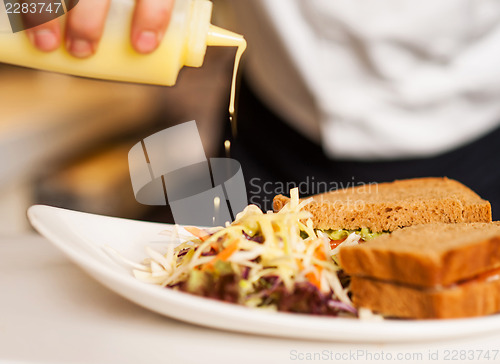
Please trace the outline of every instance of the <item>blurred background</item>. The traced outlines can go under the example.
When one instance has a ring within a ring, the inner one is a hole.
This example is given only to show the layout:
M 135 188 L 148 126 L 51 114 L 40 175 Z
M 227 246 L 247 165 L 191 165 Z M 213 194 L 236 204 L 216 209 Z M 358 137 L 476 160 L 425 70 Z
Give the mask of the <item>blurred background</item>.
M 223 123 L 228 123 L 227 114 L 235 49 L 223 47 L 209 47 L 203 68 L 183 68 L 175 87 L 160 87 L 93 80 L 27 69 L 0 63 L 0 233 L 7 234 L 30 230 L 26 217 L 26 209 L 33 204 L 45 204 L 94 213 L 130 218 L 167 222 L 172 221 L 168 207 L 151 207 L 142 205 L 135 201 L 128 168 L 128 150 L 143 138 L 176 124 L 192 120 L 197 122 L 207 157 L 215 156 L 222 140 Z

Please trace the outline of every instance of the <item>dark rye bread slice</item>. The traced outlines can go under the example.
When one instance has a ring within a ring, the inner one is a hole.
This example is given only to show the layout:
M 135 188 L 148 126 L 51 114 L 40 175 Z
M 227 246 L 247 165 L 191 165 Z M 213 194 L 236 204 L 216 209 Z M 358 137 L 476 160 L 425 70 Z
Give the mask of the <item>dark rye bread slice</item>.
M 320 229 L 350 229 L 369 228 L 374 232 L 393 231 L 399 228 L 419 224 L 426 224 L 434 222 L 454 223 L 461 222 L 491 222 L 491 207 L 489 202 L 482 199 L 474 192 L 459 182 L 445 178 L 425 178 L 393 181 L 389 183 L 371 184 L 344 189 L 313 196 L 313 202 L 307 205 L 304 210 L 311 212 L 314 227 Z M 282 195 L 277 195 L 273 201 L 273 207 L 275 212 L 279 211 L 290 199 Z
M 341 265 L 345 272 L 352 276 L 367 277 L 419 287 L 427 287 L 446 286 L 472 277 L 500 266 L 500 222 L 486 223 L 432 224 L 414 226 L 398 230 L 390 234 L 385 235 L 366 243 L 340 249 L 338 256 Z
M 489 315 L 500 311 L 500 279 L 489 279 L 473 280 L 441 289 L 421 289 L 375 280 L 358 277 L 352 277 L 350 287 L 353 294 L 352 298 L 354 306 L 368 308 L 385 316 L 402 318 L 425 319 L 432 319 L 457 318 Z

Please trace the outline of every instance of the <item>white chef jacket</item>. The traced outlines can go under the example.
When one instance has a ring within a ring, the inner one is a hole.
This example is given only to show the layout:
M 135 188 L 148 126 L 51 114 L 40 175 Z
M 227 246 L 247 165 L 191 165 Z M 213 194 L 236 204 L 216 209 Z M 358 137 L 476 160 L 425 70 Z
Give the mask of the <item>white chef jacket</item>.
M 307 137 L 321 144 L 329 156 L 345 159 L 376 160 L 432 156 L 451 150 L 483 136 L 500 124 L 500 0 L 232 0 L 236 20 L 234 27 L 245 35 L 249 45 L 246 64 L 250 82 L 267 105 Z

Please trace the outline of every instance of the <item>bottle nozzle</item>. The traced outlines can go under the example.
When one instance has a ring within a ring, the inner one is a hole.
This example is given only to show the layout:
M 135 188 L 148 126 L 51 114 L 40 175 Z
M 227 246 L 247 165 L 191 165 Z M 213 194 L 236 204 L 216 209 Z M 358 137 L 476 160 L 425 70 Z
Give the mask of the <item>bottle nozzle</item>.
M 210 24 L 207 37 L 206 42 L 208 46 L 235 46 L 239 47 L 246 43 L 246 42 L 242 35 L 241 35 Z

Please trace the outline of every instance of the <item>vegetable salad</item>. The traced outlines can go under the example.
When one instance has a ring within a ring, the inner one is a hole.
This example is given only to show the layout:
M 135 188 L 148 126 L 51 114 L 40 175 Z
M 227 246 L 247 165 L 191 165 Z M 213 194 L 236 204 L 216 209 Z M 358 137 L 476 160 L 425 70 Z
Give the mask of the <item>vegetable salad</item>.
M 206 229 L 194 227 L 184 227 L 192 235 L 188 240 L 175 247 L 171 246 L 163 253 L 147 248 L 149 257 L 141 264 L 135 264 L 133 272 L 136 279 L 201 296 L 258 308 L 290 312 L 337 316 L 357 316 L 357 311 L 353 306 L 348 294 L 348 280 L 334 257 L 342 245 L 358 244 L 362 236 L 356 232 L 324 232 L 313 229 L 311 214 L 302 208 L 313 200 L 299 201 L 298 190 L 292 189 L 290 202 L 277 213 L 263 213 L 256 205 L 250 205 L 237 215 L 235 221 L 225 227 Z M 370 238 L 370 231 L 362 234 Z

